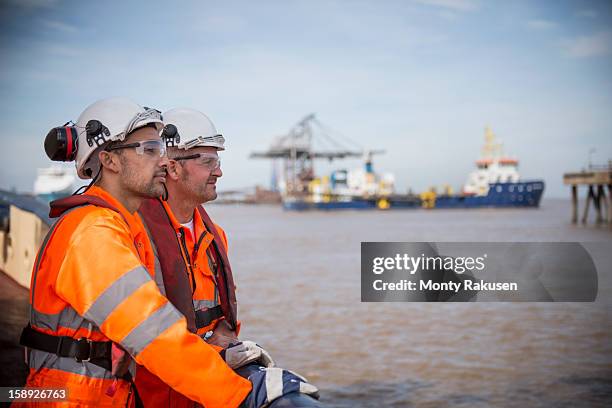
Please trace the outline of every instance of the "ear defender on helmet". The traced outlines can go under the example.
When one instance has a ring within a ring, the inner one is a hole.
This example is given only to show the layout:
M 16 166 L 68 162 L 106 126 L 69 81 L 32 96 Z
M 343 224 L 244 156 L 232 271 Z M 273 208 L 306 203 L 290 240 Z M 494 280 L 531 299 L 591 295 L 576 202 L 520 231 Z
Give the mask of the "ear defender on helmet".
M 49 131 L 45 139 L 44 146 L 47 156 L 53 161 L 62 161 L 67 162 L 75 160 L 76 154 L 78 147 L 78 140 L 77 127 L 66 125 L 54 128 Z
M 109 129 L 105 126 L 98 120 L 92 119 L 87 122 L 86 127 L 86 139 L 89 146 L 92 147 L 94 142 L 95 142 L 97 146 L 100 146 L 106 142 L 108 137 L 110 139 L 110 133 Z
M 54 128 L 50 130 L 45 139 L 44 145 L 47 156 L 53 161 L 63 161 L 67 162 L 75 160 L 78 147 L 78 132 L 76 126 L 67 126 L 73 122 L 68 122 L 63 126 Z M 98 147 L 105 143 L 110 136 L 110 130 L 99 121 L 94 119 L 88 121 L 85 128 L 86 134 L 86 141 L 91 148 L 95 142 Z
M 180 137 L 177 129 L 175 125 L 171 124 L 167 124 L 163 129 L 161 136 L 166 142 L 167 147 L 177 147 L 180 141 Z

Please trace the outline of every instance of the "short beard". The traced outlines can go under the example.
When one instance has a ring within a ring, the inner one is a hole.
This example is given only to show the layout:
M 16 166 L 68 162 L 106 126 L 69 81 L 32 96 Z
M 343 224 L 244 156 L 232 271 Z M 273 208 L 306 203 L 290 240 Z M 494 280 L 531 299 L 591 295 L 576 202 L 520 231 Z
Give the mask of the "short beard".
M 187 168 L 183 167 L 183 172 L 181 177 L 181 181 L 185 191 L 190 198 L 193 198 L 194 202 L 201 204 L 215 200 L 217 196 L 216 190 L 211 193 L 207 192 L 208 184 L 204 183 L 205 184 L 193 185 L 190 179 L 190 174 Z M 209 180 L 207 178 L 206 182 Z
M 142 178 L 137 176 L 140 169 L 135 166 L 131 165 L 124 157 L 123 155 L 119 154 L 119 160 L 122 165 L 124 174 L 122 174 L 122 183 L 125 189 L 136 195 L 147 198 L 154 198 L 162 196 L 165 193 L 163 184 L 156 183 L 154 178 L 149 179 L 148 181 L 142 180 Z

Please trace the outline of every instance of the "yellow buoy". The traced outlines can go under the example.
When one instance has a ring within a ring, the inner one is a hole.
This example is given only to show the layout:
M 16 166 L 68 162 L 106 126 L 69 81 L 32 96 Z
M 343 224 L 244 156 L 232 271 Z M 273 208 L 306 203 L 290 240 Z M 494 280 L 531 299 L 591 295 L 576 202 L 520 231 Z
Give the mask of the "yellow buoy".
M 390 207 L 390 203 L 388 199 L 386 198 L 382 198 L 377 201 L 377 208 L 383 210 L 389 209 Z
M 428 192 L 421 193 L 420 196 L 422 203 L 422 207 L 428 209 L 434 208 L 435 206 L 436 194 L 434 191 L 426 191 Z

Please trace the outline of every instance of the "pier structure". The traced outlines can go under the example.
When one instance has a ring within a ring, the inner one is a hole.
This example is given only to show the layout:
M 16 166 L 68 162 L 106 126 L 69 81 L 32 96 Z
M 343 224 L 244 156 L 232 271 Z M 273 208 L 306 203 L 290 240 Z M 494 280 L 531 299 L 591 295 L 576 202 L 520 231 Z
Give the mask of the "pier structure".
M 608 224 L 612 226 L 612 160 L 610 160 L 607 165 L 590 165 L 588 169 L 584 169 L 580 172 L 567 173 L 563 175 L 564 184 L 571 186 L 572 206 L 572 223 L 578 223 L 579 207 L 578 189 L 580 185 L 587 187 L 587 194 L 581 220 L 582 224 L 586 224 L 588 220 L 589 209 L 592 203 L 595 210 L 597 224 Z M 606 195 L 606 186 L 608 192 Z

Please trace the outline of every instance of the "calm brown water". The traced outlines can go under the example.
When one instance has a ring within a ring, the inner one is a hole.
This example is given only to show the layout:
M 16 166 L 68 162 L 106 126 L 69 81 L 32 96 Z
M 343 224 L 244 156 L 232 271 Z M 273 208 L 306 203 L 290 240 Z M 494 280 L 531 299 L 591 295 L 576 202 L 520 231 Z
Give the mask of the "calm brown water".
M 270 351 L 280 365 L 300 372 L 321 388 L 324 401 L 333 407 L 488 407 L 543 407 L 612 406 L 612 229 L 606 228 L 571 226 L 569 202 L 549 200 L 540 209 L 482 210 L 455 210 L 375 212 L 289 213 L 276 207 L 228 206 L 210 206 L 213 217 L 229 234 L 230 256 L 236 276 L 243 338 L 256 340 Z M 360 303 L 360 245 L 360 241 L 581 241 L 592 255 L 599 272 L 599 297 L 595 303 L 474 303 L 458 304 L 408 303 Z
M 330 407 L 571 407 L 612 406 L 612 230 L 608 228 L 573 226 L 569 224 L 570 204 L 565 201 L 545 201 L 538 210 L 455 210 L 376 212 L 290 213 L 270 206 L 209 206 L 212 216 L 229 234 L 230 254 L 237 283 L 243 339 L 255 340 L 269 350 L 279 365 L 300 372 L 321 388 L 323 401 Z M 448 304 L 418 303 L 360 303 L 360 245 L 363 241 L 582 241 L 593 257 L 599 272 L 599 296 L 595 303 L 462 303 Z M 22 352 L 10 345 L 17 337 L 27 310 L 27 295 L 5 286 L 5 292 L 0 294 L 0 307 L 4 311 L 0 336 L 0 382 L 4 385 L 15 385 L 23 367 L 16 363 Z

